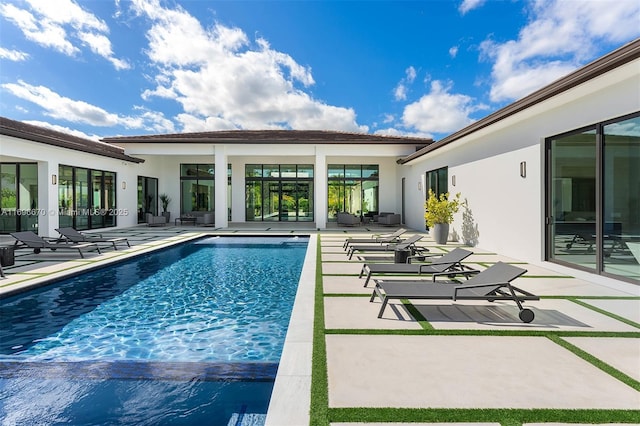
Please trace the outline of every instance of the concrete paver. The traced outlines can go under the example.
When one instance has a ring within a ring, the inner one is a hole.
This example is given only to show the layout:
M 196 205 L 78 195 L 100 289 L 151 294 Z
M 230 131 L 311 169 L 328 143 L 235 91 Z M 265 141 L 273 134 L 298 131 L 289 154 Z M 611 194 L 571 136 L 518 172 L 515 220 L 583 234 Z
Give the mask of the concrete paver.
M 329 407 L 338 407 L 528 408 L 575 409 L 637 409 L 640 405 L 640 393 L 612 377 L 545 337 L 479 336 L 326 335 L 329 390 Z
M 624 373 L 636 380 L 640 382 L 640 338 L 594 337 L 563 337 L 563 339 L 576 346 Z

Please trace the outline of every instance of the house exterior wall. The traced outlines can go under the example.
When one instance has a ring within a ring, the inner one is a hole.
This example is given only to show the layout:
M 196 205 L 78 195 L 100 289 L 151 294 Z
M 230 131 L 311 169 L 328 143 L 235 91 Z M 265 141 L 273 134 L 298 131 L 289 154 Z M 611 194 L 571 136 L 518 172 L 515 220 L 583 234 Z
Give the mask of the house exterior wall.
M 531 262 L 540 262 L 544 257 L 544 236 L 545 226 L 544 195 L 545 177 L 544 144 L 546 138 L 635 112 L 640 110 L 640 60 L 636 60 L 553 98 L 531 107 L 526 110 L 416 159 L 401 167 L 399 174 L 409 182 L 407 200 L 410 205 L 407 223 L 411 228 L 424 229 L 423 206 L 426 194 L 418 190 L 417 182 L 423 182 L 426 171 L 448 166 L 450 193 L 460 192 L 462 199 L 467 199 L 473 219 L 479 230 L 479 246 L 492 251 L 509 253 L 516 258 Z M 457 234 L 461 234 L 462 208 L 451 225 Z M 520 177 L 520 164 L 526 162 L 526 178 Z M 456 185 L 452 187 L 452 176 L 456 176 Z
M 219 165 L 232 164 L 231 222 L 245 222 L 245 164 L 314 164 L 314 221 L 319 229 L 327 226 L 327 167 L 331 164 L 377 164 L 380 168 L 380 194 L 379 207 L 381 211 L 400 211 L 401 200 L 398 190 L 396 159 L 411 153 L 415 148 L 411 145 L 321 144 L 258 144 L 128 143 L 122 145 L 128 154 L 146 161 L 134 166 L 129 174 L 123 174 L 123 179 L 127 180 L 127 188 L 133 188 L 122 200 L 129 206 L 136 206 L 137 202 L 135 187 L 138 175 L 157 178 L 159 185 L 159 193 L 168 193 L 173 200 L 169 207 L 171 217 L 176 218 L 180 213 L 180 193 L 179 164 L 184 163 L 209 163 L 216 164 L 216 188 L 226 187 L 226 169 L 222 175 L 218 173 Z M 216 190 L 216 225 L 222 227 L 228 226 L 226 195 Z M 129 223 L 122 223 L 127 226 L 135 225 L 135 215 Z
M 54 236 L 58 235 L 55 229 L 59 226 L 58 215 L 58 185 L 52 185 L 51 175 L 58 175 L 58 166 L 63 165 L 115 172 L 117 181 L 116 196 L 118 208 L 122 213 L 126 209 L 128 213 L 118 214 L 117 221 L 118 226 L 133 226 L 136 222 L 136 207 L 137 203 L 135 178 L 137 165 L 128 163 L 120 160 L 62 148 L 0 134 L 0 162 L 34 162 L 38 164 L 38 200 L 39 206 L 38 233 L 43 236 Z M 127 182 L 126 190 L 121 187 L 123 180 Z

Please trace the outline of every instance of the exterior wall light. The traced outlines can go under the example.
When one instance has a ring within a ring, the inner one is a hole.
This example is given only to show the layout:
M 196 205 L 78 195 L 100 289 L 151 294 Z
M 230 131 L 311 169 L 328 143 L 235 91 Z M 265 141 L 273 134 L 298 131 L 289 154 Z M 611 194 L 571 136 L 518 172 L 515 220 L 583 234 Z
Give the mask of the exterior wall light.
M 57 183 L 57 176 L 56 174 L 52 174 L 51 177 L 51 183 L 52 185 L 56 185 Z
M 418 189 L 418 191 L 422 191 L 422 183 L 420 180 L 417 185 Z
M 526 178 L 526 161 L 522 161 L 521 163 L 520 161 L 520 175 L 522 178 Z
M 126 190 L 126 181 L 122 181 L 122 182 L 121 186 L 123 190 Z
M 452 186 L 456 186 L 456 175 L 452 175 Z

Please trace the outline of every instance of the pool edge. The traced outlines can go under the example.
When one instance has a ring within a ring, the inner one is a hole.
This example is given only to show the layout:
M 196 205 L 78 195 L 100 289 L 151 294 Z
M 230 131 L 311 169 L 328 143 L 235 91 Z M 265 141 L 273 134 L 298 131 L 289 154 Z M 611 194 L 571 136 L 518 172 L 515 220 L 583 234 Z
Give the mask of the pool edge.
M 288 329 L 266 417 L 265 426 L 297 426 L 310 424 L 311 383 L 315 286 L 317 243 L 318 234 L 310 234 L 308 246 L 292 311 Z

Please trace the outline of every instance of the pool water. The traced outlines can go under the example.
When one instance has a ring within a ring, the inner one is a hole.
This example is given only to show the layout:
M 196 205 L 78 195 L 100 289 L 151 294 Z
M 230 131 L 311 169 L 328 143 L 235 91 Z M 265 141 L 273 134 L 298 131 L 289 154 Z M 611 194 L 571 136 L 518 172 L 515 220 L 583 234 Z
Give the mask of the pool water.
M 304 259 L 308 238 L 292 237 L 211 237 L 141 257 L 66 280 L 51 286 L 0 301 L 2 315 L 0 327 L 0 419 L 7 424 L 30 424 L 29 415 L 41 416 L 45 424 L 146 424 L 190 424 L 249 424 L 254 424 L 252 413 L 265 413 L 273 384 Z M 36 398 L 38 403 L 24 404 Z

